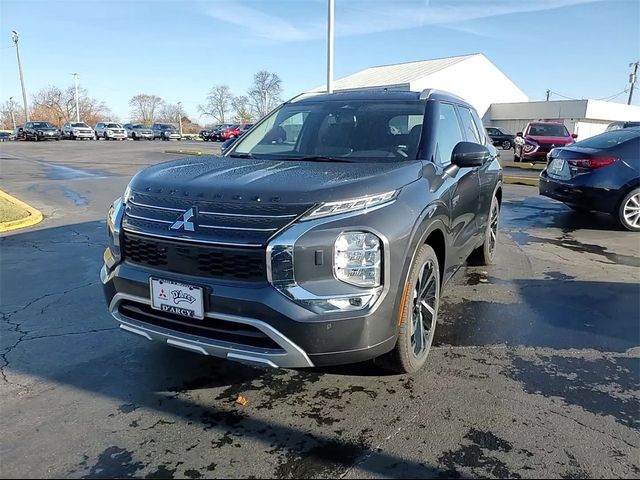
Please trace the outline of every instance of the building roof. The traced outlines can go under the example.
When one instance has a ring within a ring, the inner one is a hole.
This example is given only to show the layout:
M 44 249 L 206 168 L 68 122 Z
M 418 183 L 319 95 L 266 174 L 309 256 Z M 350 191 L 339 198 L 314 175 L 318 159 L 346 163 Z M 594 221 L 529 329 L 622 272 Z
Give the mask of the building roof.
M 465 55 L 404 63 L 371 67 L 335 81 L 334 86 L 335 90 L 355 88 L 363 88 L 379 86 L 398 85 L 405 85 L 411 82 L 428 76 L 447 68 L 451 66 L 480 54 Z

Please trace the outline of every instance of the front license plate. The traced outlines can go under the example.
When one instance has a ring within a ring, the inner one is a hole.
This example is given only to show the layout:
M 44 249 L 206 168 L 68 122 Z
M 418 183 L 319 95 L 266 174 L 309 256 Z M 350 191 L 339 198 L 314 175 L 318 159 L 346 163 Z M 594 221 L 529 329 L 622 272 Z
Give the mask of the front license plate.
M 204 319 L 203 294 L 203 288 L 162 279 L 150 278 L 150 289 L 152 304 L 152 308 L 162 311 L 179 315 L 191 318 L 200 319 Z

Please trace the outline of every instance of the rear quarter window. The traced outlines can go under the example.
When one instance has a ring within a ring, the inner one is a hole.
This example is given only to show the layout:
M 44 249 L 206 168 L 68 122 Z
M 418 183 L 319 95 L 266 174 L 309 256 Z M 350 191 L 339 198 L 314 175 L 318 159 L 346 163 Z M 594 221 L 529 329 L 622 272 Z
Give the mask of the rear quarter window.
M 575 143 L 574 145 L 580 147 L 599 149 L 607 149 L 614 148 L 622 144 L 635 139 L 640 138 L 640 130 L 633 131 L 624 129 L 620 129 L 603 133 Z

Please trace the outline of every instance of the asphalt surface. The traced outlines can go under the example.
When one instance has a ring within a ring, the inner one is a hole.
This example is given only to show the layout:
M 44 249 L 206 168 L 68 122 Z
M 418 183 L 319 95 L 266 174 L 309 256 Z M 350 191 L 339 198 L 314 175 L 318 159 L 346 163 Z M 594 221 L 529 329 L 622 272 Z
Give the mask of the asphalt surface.
M 389 375 L 369 364 L 310 370 L 260 370 L 157 345 L 119 331 L 106 309 L 98 276 L 106 232 L 104 217 L 111 201 L 121 194 L 131 175 L 146 165 L 178 157 L 163 153 L 167 142 L 80 142 L 32 143 L 12 142 L 0 144 L 0 187 L 43 211 L 46 220 L 34 228 L 5 235 L 0 240 L 0 412 L 0 477 L 143 477 L 152 478 L 251 477 L 527 477 L 636 477 L 640 476 L 640 236 L 619 230 L 607 215 L 579 215 L 560 204 L 538 196 L 535 187 L 505 186 L 497 264 L 489 268 L 467 267 L 460 270 L 445 289 L 435 343 L 426 369 L 414 377 Z M 239 393 L 249 400 L 245 407 L 234 403 Z M 196 148 L 214 151 L 217 145 L 199 143 Z

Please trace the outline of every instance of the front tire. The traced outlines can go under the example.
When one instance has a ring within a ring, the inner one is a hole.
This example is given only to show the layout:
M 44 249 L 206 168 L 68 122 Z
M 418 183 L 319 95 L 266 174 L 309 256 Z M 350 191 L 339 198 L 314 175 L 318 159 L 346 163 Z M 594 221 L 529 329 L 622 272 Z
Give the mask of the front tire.
M 494 196 L 490 207 L 488 220 L 484 235 L 484 243 L 474 251 L 471 256 L 472 264 L 480 266 L 484 266 L 493 264 L 495 259 L 495 253 L 497 246 L 497 237 L 499 222 L 500 207 L 497 197 Z
M 424 366 L 432 344 L 436 328 L 440 291 L 440 270 L 437 256 L 431 245 L 425 244 L 420 247 L 414 259 L 408 280 L 404 287 L 400 318 L 400 325 L 396 345 L 390 353 L 376 360 L 384 368 L 400 373 L 414 373 L 418 371 Z
M 640 232 L 640 188 L 635 188 L 624 197 L 619 206 L 617 215 L 619 223 L 627 230 L 636 232 Z

